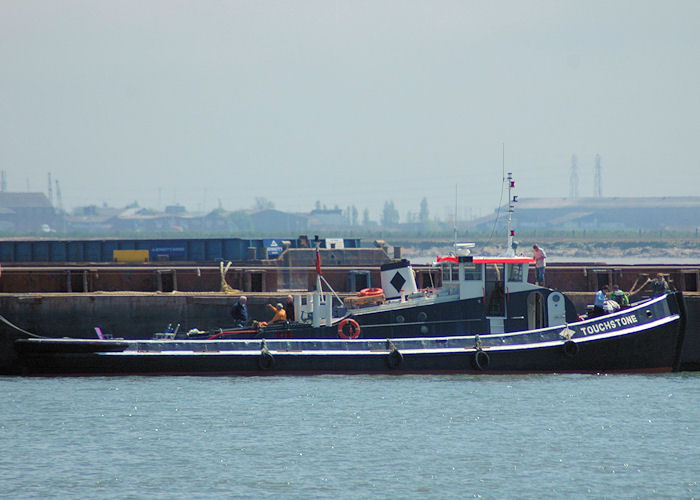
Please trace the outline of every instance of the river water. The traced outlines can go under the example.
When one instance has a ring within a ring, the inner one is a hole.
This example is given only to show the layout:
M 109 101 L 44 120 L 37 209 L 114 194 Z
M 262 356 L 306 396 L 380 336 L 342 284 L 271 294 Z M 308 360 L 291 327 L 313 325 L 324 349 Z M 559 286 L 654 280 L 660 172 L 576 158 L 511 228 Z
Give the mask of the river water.
M 397 376 L 223 377 L 0 378 L 0 498 L 10 498 L 538 498 L 700 498 L 700 373 L 657 375 Z

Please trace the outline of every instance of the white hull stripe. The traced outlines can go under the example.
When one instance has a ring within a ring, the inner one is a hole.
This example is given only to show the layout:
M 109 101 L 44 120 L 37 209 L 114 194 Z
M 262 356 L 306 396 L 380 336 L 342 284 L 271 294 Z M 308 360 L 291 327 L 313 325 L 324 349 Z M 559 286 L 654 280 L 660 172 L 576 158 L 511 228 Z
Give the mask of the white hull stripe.
M 102 356 L 231 356 L 260 356 L 261 350 L 228 350 L 212 351 L 190 350 L 136 351 L 109 352 L 97 353 Z M 305 350 L 275 350 L 268 347 L 270 354 L 277 356 L 371 356 L 386 356 L 391 350 L 362 349 L 352 350 L 341 349 Z M 571 340 L 576 343 L 582 343 L 593 342 L 604 339 L 632 335 L 641 331 L 653 329 L 678 320 L 679 315 L 674 315 L 630 328 L 581 337 L 575 337 Z M 487 352 L 525 350 L 559 346 L 564 345 L 565 339 L 551 341 L 537 342 L 518 345 L 486 346 L 483 351 Z M 407 348 L 398 350 L 405 355 L 432 354 L 451 354 L 477 351 L 474 347 L 438 347 L 436 348 Z

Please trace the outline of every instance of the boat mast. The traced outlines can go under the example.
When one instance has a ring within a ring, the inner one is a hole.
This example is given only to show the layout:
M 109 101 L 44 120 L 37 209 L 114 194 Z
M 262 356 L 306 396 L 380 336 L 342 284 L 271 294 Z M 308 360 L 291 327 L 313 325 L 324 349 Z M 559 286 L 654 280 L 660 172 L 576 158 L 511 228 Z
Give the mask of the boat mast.
M 457 219 L 457 211 L 458 193 L 457 195 L 458 186 L 459 185 L 455 184 L 455 206 L 453 222 L 453 239 L 454 237 L 453 245 L 453 249 L 454 255 L 457 255 L 457 227 L 456 223 Z
M 315 249 L 315 260 L 316 282 L 316 290 L 317 294 L 322 294 L 321 275 L 321 268 L 320 251 L 319 249 L 320 245 L 320 241 L 318 235 L 315 235 L 314 239 Z
M 506 256 L 515 256 L 514 239 L 514 230 L 512 230 L 512 215 L 514 212 L 514 207 L 517 200 L 517 196 L 512 196 L 512 191 L 514 188 L 514 182 L 513 177 L 510 171 L 507 178 L 508 186 L 508 192 L 509 204 L 507 221 L 508 241 L 508 247 L 506 250 Z

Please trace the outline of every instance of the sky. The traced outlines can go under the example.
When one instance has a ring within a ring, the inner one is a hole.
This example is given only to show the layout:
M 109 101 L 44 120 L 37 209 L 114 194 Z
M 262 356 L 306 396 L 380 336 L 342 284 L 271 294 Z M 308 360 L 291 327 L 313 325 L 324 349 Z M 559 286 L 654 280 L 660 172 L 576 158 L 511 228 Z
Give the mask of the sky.
M 693 0 L 648 1 L 642 0 L 351 1 L 3 0 L 0 4 L 0 167 L 5 173 L 8 191 L 42 191 L 48 194 L 48 174 L 59 183 L 64 209 L 91 204 L 121 206 L 134 202 L 157 209 L 177 203 L 192 211 L 251 209 L 263 197 L 283 211 L 309 212 L 318 201 L 329 208 L 355 206 L 377 220 L 386 201 L 393 201 L 403 221 L 426 197 L 431 217 L 468 217 L 490 214 L 502 199 L 503 172 L 513 171 L 518 197 L 568 197 L 572 155 L 577 155 L 579 196 L 593 196 L 595 155 L 601 155 L 602 196 L 697 196 L 700 183 L 700 37 L 700 2 Z

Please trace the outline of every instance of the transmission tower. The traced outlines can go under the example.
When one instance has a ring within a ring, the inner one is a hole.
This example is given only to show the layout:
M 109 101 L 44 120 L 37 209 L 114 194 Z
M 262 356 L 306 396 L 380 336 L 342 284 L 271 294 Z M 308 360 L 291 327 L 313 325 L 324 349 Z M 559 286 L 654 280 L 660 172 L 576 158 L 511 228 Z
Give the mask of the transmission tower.
M 571 158 L 570 177 L 570 185 L 569 198 L 576 199 L 579 195 L 578 186 L 579 180 L 578 175 L 577 156 L 573 154 Z
M 599 154 L 596 154 L 595 159 L 594 184 L 594 197 L 602 197 L 602 175 L 601 158 Z

